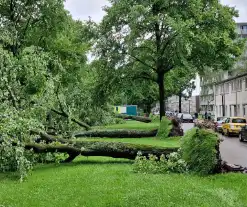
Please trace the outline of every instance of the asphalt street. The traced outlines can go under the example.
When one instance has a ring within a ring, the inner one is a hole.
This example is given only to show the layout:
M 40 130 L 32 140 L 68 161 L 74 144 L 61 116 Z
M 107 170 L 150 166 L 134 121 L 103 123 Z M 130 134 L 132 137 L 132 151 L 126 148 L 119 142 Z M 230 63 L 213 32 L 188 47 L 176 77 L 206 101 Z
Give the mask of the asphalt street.
M 220 147 L 222 159 L 228 162 L 228 163 L 241 165 L 245 167 L 247 167 L 247 142 L 240 142 L 238 138 L 239 137 L 228 137 L 221 135 L 224 141 L 222 142 Z
M 220 148 L 222 159 L 223 160 L 229 163 L 234 164 L 241 165 L 245 167 L 247 167 L 247 142 L 245 142 L 243 143 L 239 141 L 238 137 L 228 137 L 221 135 L 220 135 L 223 141 L 221 143 Z M 185 132 L 194 127 L 194 124 L 183 124 L 184 133 Z

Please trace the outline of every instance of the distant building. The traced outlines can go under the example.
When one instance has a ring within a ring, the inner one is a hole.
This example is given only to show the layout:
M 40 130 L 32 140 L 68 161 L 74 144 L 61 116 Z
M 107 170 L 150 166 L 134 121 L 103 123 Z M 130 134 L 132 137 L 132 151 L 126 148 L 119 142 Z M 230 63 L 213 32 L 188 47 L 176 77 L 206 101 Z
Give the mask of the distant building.
M 216 117 L 229 116 L 245 116 L 247 119 L 247 69 L 244 64 L 242 70 L 238 70 L 233 68 L 233 70 L 214 74 L 210 77 L 201 77 L 200 83 L 201 87 L 200 100 L 200 106 L 201 112 L 203 115 L 206 111 L 209 112 Z M 237 23 L 237 31 L 240 38 L 247 38 L 247 23 Z M 240 62 L 235 64 L 239 67 Z
M 192 113 L 199 112 L 200 109 L 198 108 L 200 107 L 199 96 L 193 96 L 187 99 L 182 98 L 181 105 L 182 114 L 183 113 Z M 167 111 L 179 111 L 179 97 L 177 96 L 173 96 L 167 99 L 166 107 Z

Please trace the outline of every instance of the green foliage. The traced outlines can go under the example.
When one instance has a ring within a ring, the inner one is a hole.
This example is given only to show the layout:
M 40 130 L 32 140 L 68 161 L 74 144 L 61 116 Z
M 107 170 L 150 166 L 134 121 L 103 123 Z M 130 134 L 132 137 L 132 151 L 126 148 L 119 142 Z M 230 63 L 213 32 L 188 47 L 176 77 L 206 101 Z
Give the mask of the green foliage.
M 25 152 L 25 155 L 29 161 L 30 159 L 30 161 L 35 164 L 42 163 L 44 164 L 53 163 L 59 164 L 69 156 L 67 154 L 59 153 L 49 153 L 51 152 L 45 153 L 38 153 L 40 154 L 35 153 L 31 150 Z
M 171 120 L 170 120 L 166 117 L 162 117 L 162 120 L 161 120 L 157 136 L 160 138 L 165 139 L 163 138 L 168 138 L 168 136 L 172 128 L 172 124 Z
M 207 130 L 200 130 L 196 128 L 187 132 L 185 136 L 183 137 L 181 147 L 182 153 L 182 157 L 188 164 L 189 169 L 194 172 L 201 174 L 205 174 L 204 175 L 213 173 L 214 169 L 217 164 L 217 157 L 216 145 L 217 147 L 219 141 L 218 138 L 217 134 L 211 131 Z
M 133 165 L 134 172 L 143 173 L 159 174 L 162 173 L 185 173 L 188 171 L 186 162 L 181 158 L 181 154 L 179 150 L 178 152 L 171 153 L 167 158 L 163 155 L 159 158 L 153 155 L 149 155 L 149 157 L 148 158 L 139 153 L 138 154 Z
M 160 117 L 157 115 L 155 115 L 151 113 L 149 116 L 150 119 L 151 117 L 152 121 L 153 122 L 160 122 Z
M 141 1 L 135 0 L 110 0 L 111 6 L 105 7 L 106 14 L 99 26 L 99 33 L 96 48 L 96 52 L 102 64 L 101 85 L 107 95 L 112 93 L 122 78 L 130 74 L 138 85 L 138 80 L 151 81 L 146 83 L 146 88 L 150 88 L 150 82 L 158 83 L 160 95 L 159 99 L 162 106 L 165 100 L 164 93 L 170 91 L 171 87 L 165 90 L 164 81 L 169 71 L 176 70 L 191 71 L 186 79 L 193 77 L 197 72 L 201 73 L 205 72 L 207 68 L 211 68 L 215 71 L 221 69 L 228 70 L 241 54 L 243 47 L 243 41 L 238 39 L 235 31 L 236 25 L 234 18 L 238 15 L 235 9 L 221 4 L 218 0 L 207 1 L 201 0 L 179 1 L 174 4 L 174 0 L 145 0 Z M 160 106 L 160 117 L 165 115 L 164 107 Z M 179 90 L 183 84 L 179 85 Z
M 3 135 L 1 135 L 0 154 L 0 172 L 15 172 L 17 173 L 20 180 L 22 182 L 24 178 L 26 178 L 29 172 L 32 168 L 33 167 L 33 163 L 28 160 L 25 155 L 25 150 L 21 143 L 15 139 L 12 139 Z M 15 145 L 17 146 L 13 146 L 13 143 L 17 144 Z

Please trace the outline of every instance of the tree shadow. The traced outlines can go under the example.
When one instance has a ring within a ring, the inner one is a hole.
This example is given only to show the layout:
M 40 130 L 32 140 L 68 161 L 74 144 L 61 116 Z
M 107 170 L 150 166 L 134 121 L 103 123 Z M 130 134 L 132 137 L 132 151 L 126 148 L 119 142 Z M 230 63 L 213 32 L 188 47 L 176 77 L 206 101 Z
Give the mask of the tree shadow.
M 0 181 L 12 181 L 19 182 L 17 181 L 21 178 L 16 174 L 18 173 L 11 172 L 8 172 L 4 173 L 0 173 Z
M 94 160 L 79 160 L 68 163 L 64 163 L 56 164 L 55 163 L 51 164 L 39 164 L 39 165 L 35 167 L 34 171 L 43 171 L 53 169 L 51 168 L 55 169 L 69 167 L 77 166 L 82 165 L 80 166 L 87 165 L 118 165 L 129 164 L 133 164 L 134 161 L 132 160 L 108 160 L 104 161 Z

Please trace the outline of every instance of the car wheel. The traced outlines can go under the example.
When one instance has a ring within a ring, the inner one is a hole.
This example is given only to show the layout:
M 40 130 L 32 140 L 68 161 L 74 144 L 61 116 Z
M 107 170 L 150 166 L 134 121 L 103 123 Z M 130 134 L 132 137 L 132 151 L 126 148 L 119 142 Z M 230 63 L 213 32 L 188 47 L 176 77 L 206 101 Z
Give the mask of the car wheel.
M 241 133 L 239 135 L 239 141 L 242 142 L 244 141 Z

